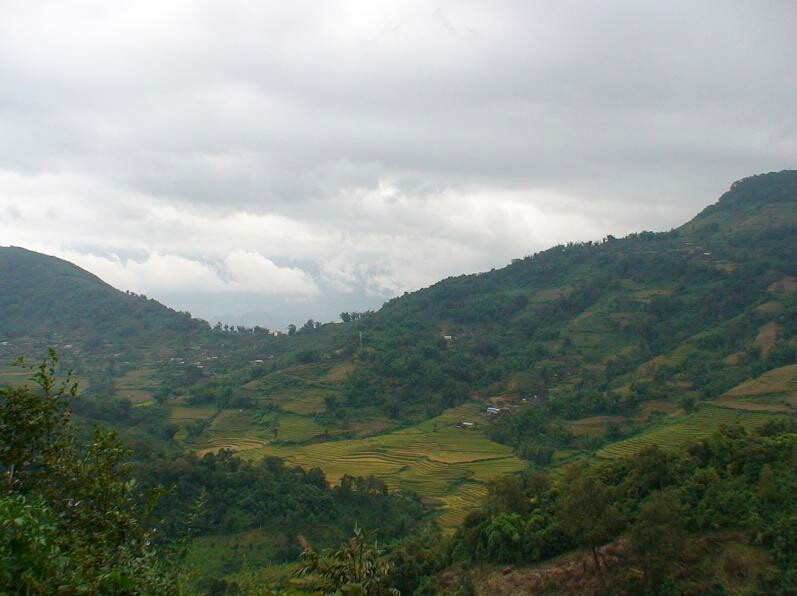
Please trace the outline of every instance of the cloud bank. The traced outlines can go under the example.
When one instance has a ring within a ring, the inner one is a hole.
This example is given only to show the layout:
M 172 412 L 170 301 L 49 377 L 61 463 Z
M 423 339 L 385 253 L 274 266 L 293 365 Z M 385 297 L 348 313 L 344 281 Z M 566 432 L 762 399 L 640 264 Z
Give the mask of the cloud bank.
M 717 196 L 736 178 L 793 166 L 797 148 L 796 5 L 791 1 L 756 2 L 522 2 L 156 3 L 6 1 L 0 31 L 0 243 L 21 245 L 70 259 L 119 287 L 180 301 L 178 308 L 197 306 L 204 317 L 267 311 L 274 325 L 283 325 L 303 309 L 318 319 L 332 318 L 341 303 L 364 308 L 449 275 L 488 269 L 556 243 L 679 225 Z

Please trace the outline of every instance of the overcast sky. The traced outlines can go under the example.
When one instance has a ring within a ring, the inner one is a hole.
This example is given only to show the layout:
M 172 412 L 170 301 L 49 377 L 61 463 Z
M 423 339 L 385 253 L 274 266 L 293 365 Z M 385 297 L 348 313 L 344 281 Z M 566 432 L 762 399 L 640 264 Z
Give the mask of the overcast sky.
M 71 260 L 119 288 L 141 292 L 201 317 L 282 327 L 290 321 L 331 320 L 340 310 L 378 307 L 385 299 L 452 275 L 486 270 L 558 243 L 678 226 L 720 195 L 736 179 L 755 173 L 795 167 L 797 152 L 797 1 L 523 1 L 193 2 L 49 2 L 0 0 L 0 245 L 18 245 Z

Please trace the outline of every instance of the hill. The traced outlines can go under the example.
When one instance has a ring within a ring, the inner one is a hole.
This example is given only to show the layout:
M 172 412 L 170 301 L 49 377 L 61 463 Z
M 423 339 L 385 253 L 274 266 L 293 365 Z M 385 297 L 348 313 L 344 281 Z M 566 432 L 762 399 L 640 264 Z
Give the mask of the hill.
M 0 318 L 0 335 L 5 339 L 24 337 L 65 337 L 71 339 L 108 343 L 133 342 L 165 342 L 202 330 L 202 323 L 146 297 L 118 291 L 94 275 L 64 260 L 16 247 L 0 247 L 0 307 L 4 315 Z
M 667 385 L 700 397 L 715 397 L 745 378 L 793 361 L 795 330 L 794 288 L 795 264 L 793 245 L 797 215 L 793 198 L 797 174 L 791 171 L 752 177 L 739 182 L 715 204 L 682 227 L 665 233 L 642 232 L 623 238 L 558 246 L 514 262 L 501 270 L 453 278 L 389 302 L 377 315 L 360 324 L 367 346 L 357 380 L 372 393 L 384 393 L 405 409 L 448 407 L 474 390 L 482 397 L 520 396 L 548 400 L 555 393 L 560 407 L 572 415 L 603 411 L 611 402 L 600 403 L 612 393 L 622 400 L 664 393 Z

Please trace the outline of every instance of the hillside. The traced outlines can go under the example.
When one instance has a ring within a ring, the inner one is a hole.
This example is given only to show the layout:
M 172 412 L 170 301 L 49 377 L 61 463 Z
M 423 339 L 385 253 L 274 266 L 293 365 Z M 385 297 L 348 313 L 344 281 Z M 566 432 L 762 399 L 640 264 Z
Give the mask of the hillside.
M 203 325 L 184 313 L 180 313 L 146 297 L 118 291 L 92 274 L 66 261 L 17 247 L 0 247 L 0 307 L 4 315 L 0 318 L 0 335 L 6 340 L 22 337 L 63 337 L 69 339 L 111 343 L 128 342 L 165 342 L 175 338 L 200 331 Z
M 549 399 L 553 391 L 570 416 L 603 409 L 598 403 L 611 393 L 623 399 L 651 392 L 665 395 L 664 386 L 693 392 L 696 397 L 715 397 L 742 380 L 793 360 L 795 332 L 794 286 L 795 266 L 793 243 L 797 214 L 793 197 L 797 174 L 792 171 L 749 178 L 736 183 L 719 201 L 682 227 L 667 233 L 642 232 L 625 238 L 559 246 L 514 262 L 505 269 L 444 280 L 427 289 L 390 301 L 378 314 L 361 325 L 372 349 L 360 381 L 370 387 L 384 389 L 404 408 L 452 405 L 470 390 L 482 396 L 521 395 Z M 460 383 L 459 395 L 449 389 Z

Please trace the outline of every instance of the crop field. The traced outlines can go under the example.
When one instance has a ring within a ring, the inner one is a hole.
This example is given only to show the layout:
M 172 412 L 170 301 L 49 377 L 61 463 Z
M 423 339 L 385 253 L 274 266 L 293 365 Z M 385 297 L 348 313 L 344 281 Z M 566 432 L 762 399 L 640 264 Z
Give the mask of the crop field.
M 741 411 L 721 407 L 705 406 L 693 414 L 675 419 L 671 422 L 662 424 L 633 437 L 610 444 L 595 453 L 599 457 L 611 459 L 633 455 L 646 447 L 654 445 L 666 449 L 676 449 L 690 442 L 708 436 L 721 425 L 739 423 L 748 427 L 757 426 L 776 415 L 770 413 Z
M 187 423 L 202 419 L 206 419 L 216 414 L 218 410 L 216 407 L 199 407 L 177 406 L 170 411 L 170 420 L 176 424 Z
M 581 353 L 588 356 L 593 356 L 602 360 L 608 351 L 607 346 L 617 347 L 613 331 L 608 314 L 605 310 L 606 305 L 602 304 L 598 306 L 590 308 L 571 321 L 564 329 L 563 334 L 570 339 L 572 345 Z
M 780 329 L 777 323 L 771 321 L 760 328 L 759 332 L 754 342 L 754 345 L 759 347 L 763 356 L 766 357 L 775 345 L 779 334 Z
M 609 423 L 614 422 L 621 425 L 629 420 L 623 416 L 607 416 L 596 416 L 579 419 L 567 422 L 567 426 L 575 436 L 583 436 L 600 437 L 606 434 L 606 428 Z
M 642 364 L 638 367 L 638 371 L 650 374 L 654 372 L 657 367 L 662 365 L 675 366 L 682 364 L 697 348 L 689 343 L 683 343 L 668 354 L 664 355 L 660 355 L 647 362 Z
M 30 379 L 34 371 L 19 367 L 0 367 L 0 386 L 10 386 L 15 387 L 35 384 Z
M 31 369 L 14 366 L 0 366 L 0 387 L 8 386 L 17 387 L 27 385 L 32 387 L 36 387 L 36 382 L 30 379 L 34 373 Z M 88 381 L 83 378 L 78 378 L 78 394 L 82 393 L 89 385 Z
M 356 363 L 350 359 L 342 362 L 336 365 L 325 374 L 322 378 L 323 381 L 332 381 L 332 382 L 345 380 L 346 376 L 356 368 Z
M 382 479 L 394 490 L 411 490 L 441 505 L 443 526 L 450 528 L 478 504 L 486 493 L 485 482 L 500 475 L 526 469 L 526 463 L 514 456 L 510 448 L 490 441 L 477 429 L 456 428 L 461 421 L 483 422 L 480 405 L 466 404 L 416 426 L 368 438 L 331 441 L 298 446 L 287 446 L 265 441 L 260 445 L 240 446 L 242 456 L 254 459 L 273 454 L 305 468 L 318 467 L 322 469 L 332 483 L 337 483 L 344 474 L 363 476 L 373 475 Z M 279 433 L 282 440 L 282 423 L 281 419 Z M 213 434 L 214 421 L 208 433 Z
M 797 293 L 797 278 L 787 276 L 772 284 L 768 287 L 768 291 L 778 294 L 792 294 Z
M 782 313 L 784 309 L 783 303 L 776 301 L 768 301 L 756 307 L 755 310 L 760 313 L 772 315 L 776 316 Z
M 717 399 L 714 403 L 723 407 L 750 410 L 765 410 L 789 412 L 797 408 L 797 365 L 790 365 L 768 371 L 756 378 L 745 382 L 731 389 Z
M 334 363 L 321 363 L 297 366 L 270 374 L 260 379 L 246 384 L 244 388 L 252 393 L 258 401 L 274 404 L 287 411 L 304 415 L 320 413 L 326 409 L 324 398 L 330 395 L 339 395 L 340 389 L 338 382 L 354 367 L 350 361 Z
M 138 369 L 127 373 L 114 381 L 115 394 L 117 397 L 130 400 L 133 404 L 142 405 L 153 402 L 153 397 L 152 390 L 158 387 L 160 383 L 155 375 L 155 371 L 148 369 Z
M 267 531 L 258 529 L 242 532 L 220 535 L 214 535 L 197 537 L 192 540 L 186 554 L 185 563 L 187 568 L 195 573 L 210 573 L 218 575 L 225 575 L 242 572 L 252 568 L 259 568 L 271 564 L 271 557 L 275 554 L 277 537 Z
M 254 423 L 252 412 L 247 410 L 220 410 L 213 417 L 210 423 L 201 436 L 193 438 L 186 442 L 189 447 L 198 451 L 200 455 L 212 451 L 227 449 L 236 451 L 260 447 L 272 437 L 271 433 L 264 427 L 260 427 Z
M 325 429 L 310 417 L 302 416 L 286 415 L 278 417 L 276 429 L 276 436 L 279 441 L 298 442 L 303 442 L 313 438 L 324 434 Z
M 564 286 L 549 288 L 540 290 L 531 295 L 531 303 L 542 303 L 552 301 L 567 295 L 571 293 L 574 288 L 570 285 L 564 285 Z

